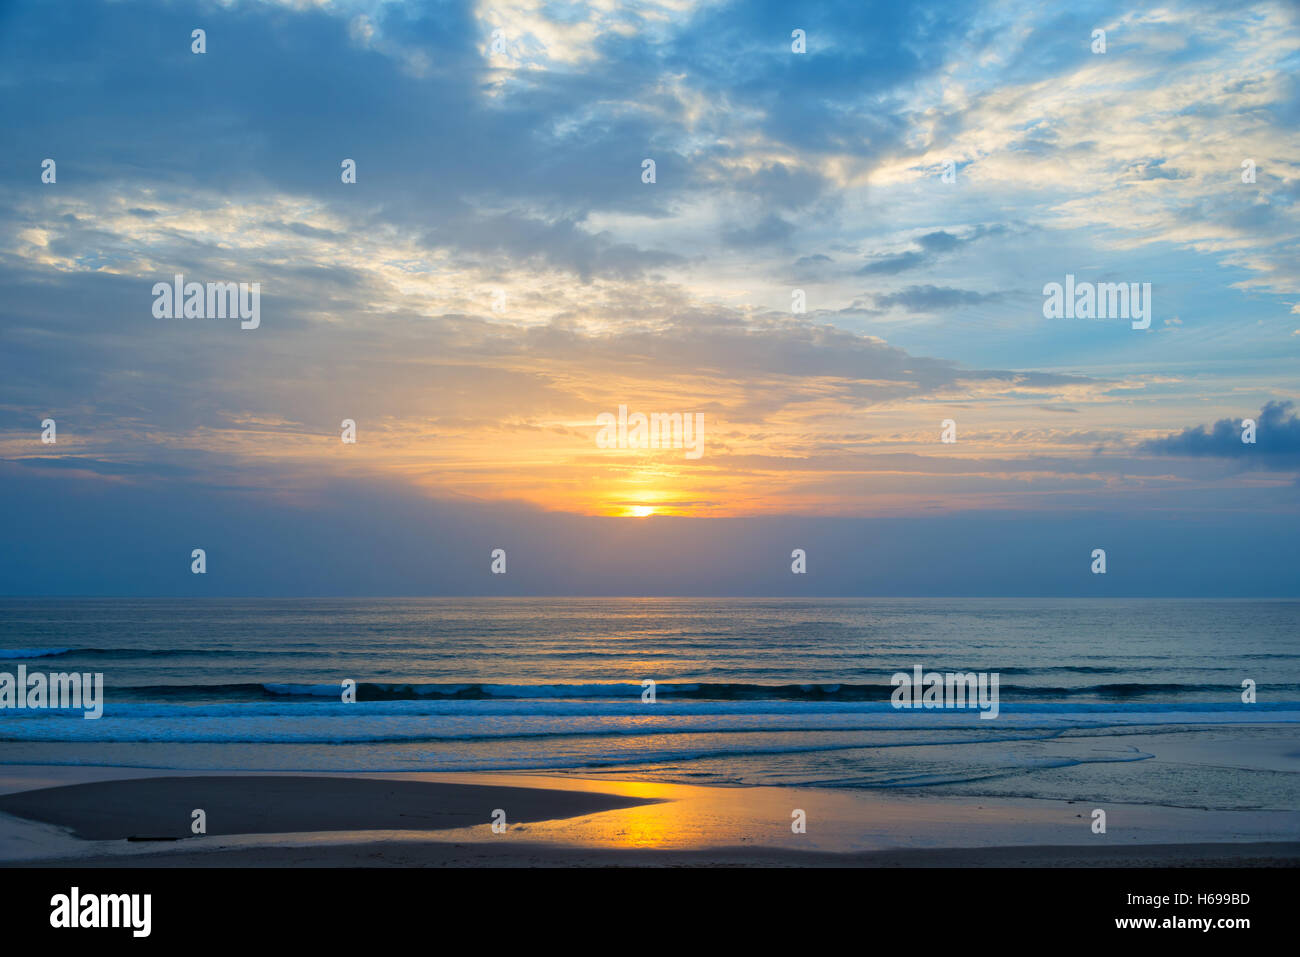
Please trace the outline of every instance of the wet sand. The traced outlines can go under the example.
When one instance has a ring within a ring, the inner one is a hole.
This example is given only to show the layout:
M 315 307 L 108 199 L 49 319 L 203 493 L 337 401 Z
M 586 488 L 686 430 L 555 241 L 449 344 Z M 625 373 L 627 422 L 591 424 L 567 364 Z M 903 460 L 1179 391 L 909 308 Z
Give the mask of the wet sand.
M 297 774 L 281 772 L 196 772 L 122 768 L 11 766 L 0 769 L 0 861 L 13 865 L 76 867 L 202 867 L 395 866 L 400 867 L 697 866 L 1005 867 L 1300 866 L 1300 812 L 1281 810 L 1228 811 L 1166 806 L 1107 804 L 1108 832 L 1091 832 L 1091 801 L 959 798 L 779 787 L 730 788 L 518 774 Z M 205 810 L 207 833 L 191 833 L 192 811 Z M 505 812 L 506 827 L 494 832 L 491 821 L 497 809 Z M 790 826 L 802 814 L 805 830 Z
M 840 853 L 749 847 L 688 850 L 644 848 L 629 849 L 568 847 L 536 843 L 511 844 L 422 842 L 418 843 L 372 843 L 307 847 L 258 847 L 208 851 L 95 857 L 76 861 L 75 867 L 206 867 L 229 868 L 286 867 L 876 867 L 1036 867 L 1059 868 L 1092 867 L 1300 867 L 1300 843 L 1142 845 L 1130 847 L 1020 847 L 920 849 Z M 45 866 L 66 867 L 71 863 L 63 860 Z
M 566 791 L 337 776 L 211 776 L 157 777 L 84 783 L 0 795 L 0 812 L 66 829 L 75 836 L 87 840 L 193 838 L 193 811 L 203 810 L 207 835 L 262 834 L 370 830 L 436 830 L 461 828 L 492 821 L 496 809 L 504 810 L 506 823 L 561 819 L 647 803 L 644 799 L 586 791 Z

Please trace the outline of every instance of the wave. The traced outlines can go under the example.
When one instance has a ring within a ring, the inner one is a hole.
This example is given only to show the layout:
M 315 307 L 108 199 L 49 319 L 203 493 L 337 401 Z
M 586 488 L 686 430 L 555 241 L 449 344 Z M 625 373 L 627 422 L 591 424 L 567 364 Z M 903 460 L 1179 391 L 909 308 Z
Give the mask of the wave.
M 816 745 L 820 748 L 882 748 L 1044 740 L 1081 727 L 1076 724 L 1028 724 L 972 736 L 968 729 L 950 724 L 924 725 L 908 729 L 836 719 L 832 716 L 793 717 L 782 723 L 755 722 L 742 715 L 728 720 L 714 716 L 681 721 L 622 721 L 592 718 L 586 721 L 448 721 L 438 724 L 427 721 L 355 720 L 330 722 L 205 719 L 171 723 L 122 720 L 111 722 L 14 722 L 0 731 L 0 742 L 112 742 L 336 744 L 423 744 L 527 740 L 541 747 L 568 739 L 647 739 L 696 736 L 716 741 L 752 736 L 766 740 L 781 740 L 781 736 L 859 735 L 853 741 Z M 898 736 L 898 730 L 948 735 L 944 737 Z M 877 733 L 877 737 L 861 738 L 863 733 Z
M 625 700 L 533 699 L 399 700 L 344 703 L 338 700 L 187 701 L 183 702 L 125 701 L 108 692 L 104 706 L 104 719 L 176 719 L 190 721 L 264 718 L 341 721 L 381 718 L 468 719 L 507 718 L 548 719 L 575 718 L 652 720 L 658 718 L 686 719 L 707 716 L 785 718 L 846 716 L 858 721 L 894 720 L 898 727 L 919 727 L 928 719 L 945 723 L 970 719 L 984 726 L 1036 716 L 1065 720 L 1095 716 L 1131 720 L 1204 717 L 1209 720 L 1292 720 L 1300 710 L 1300 701 L 1269 701 L 1249 705 L 1236 702 L 1001 702 L 998 720 L 979 719 L 977 709 L 895 709 L 889 702 L 675 701 L 668 699 L 651 704 Z M 0 713 L 10 721 L 57 721 L 70 716 L 81 722 L 81 710 L 7 709 Z
M 976 740 L 996 739 L 1000 735 L 1091 729 L 1286 724 L 1300 724 L 1300 702 L 1249 705 L 1217 703 L 1005 703 L 996 720 L 986 720 L 975 710 L 903 710 L 879 703 L 813 702 L 658 702 L 653 705 L 623 701 L 397 701 L 348 704 L 320 701 L 278 705 L 272 702 L 173 704 L 119 702 L 110 699 L 100 720 L 85 720 L 79 710 L 9 710 L 0 729 L 0 741 L 171 741 L 309 743 L 405 743 L 510 738 L 638 737 L 686 734 L 694 735 L 852 733 L 869 736 L 857 746 L 914 745 L 921 742 L 916 733 L 939 731 Z
M 641 697 L 645 689 L 638 683 L 573 684 L 381 683 L 363 681 L 356 686 L 358 700 L 449 699 L 465 700 Z M 888 683 L 850 684 L 845 683 L 772 685 L 731 683 L 666 683 L 655 685 L 656 698 L 732 701 L 759 700 L 869 702 L 889 702 L 894 687 Z M 1123 682 L 1070 687 L 999 684 L 1000 698 L 1061 698 L 1090 696 L 1121 699 L 1152 695 L 1172 695 L 1216 691 L 1235 696 L 1241 692 L 1239 686 L 1223 683 Z M 257 686 L 266 693 L 292 697 L 339 697 L 341 692 L 340 684 L 302 684 L 268 683 Z M 1275 692 L 1300 692 L 1300 685 L 1269 686 Z
M 441 772 L 460 771 L 574 771 L 629 768 L 721 758 L 807 754 L 853 750 L 857 746 L 850 744 L 782 744 L 767 746 L 739 745 L 728 746 L 724 741 L 703 747 L 656 748 L 618 753 L 554 754 L 523 752 L 508 754 L 478 754 L 462 751 L 430 752 L 421 756 L 420 766 L 395 764 L 390 767 L 368 767 L 360 764 L 354 770 L 363 772 L 429 770 Z M 24 760 L 16 763 L 59 766 L 57 762 Z M 97 761 L 100 766 L 134 767 L 130 764 Z M 246 770 L 284 771 L 283 767 L 269 766 L 264 768 L 240 768 Z
M 1246 707 L 1239 703 L 1240 688 L 1232 682 L 1201 681 L 1189 682 L 1108 682 L 1073 686 L 1000 682 L 999 697 L 1003 711 L 1021 703 L 1045 710 L 1054 705 L 1078 710 L 1114 708 L 1126 703 L 1154 709 L 1165 707 L 1285 709 L 1300 698 L 1300 684 L 1268 684 L 1270 700 Z M 522 684 L 510 683 L 361 681 L 356 684 L 356 702 L 349 707 L 387 702 L 531 702 L 536 704 L 565 701 L 635 704 L 642 708 L 643 685 L 631 682 Z M 747 702 L 772 705 L 774 711 L 791 710 L 803 704 L 854 710 L 890 709 L 894 687 L 887 682 L 770 684 L 723 682 L 668 682 L 655 685 L 656 703 L 708 702 L 735 705 Z M 115 684 L 110 681 L 106 692 L 108 702 L 211 703 L 283 702 L 287 714 L 312 702 L 341 702 L 342 683 L 234 682 L 150 684 Z M 71 649 L 0 650 L 0 657 L 56 657 L 74 653 Z
M 927 787 L 942 785 L 972 783 L 1014 777 L 1027 771 L 1060 769 L 1095 764 L 1136 762 L 1153 759 L 1156 755 L 1132 749 L 1132 751 L 1119 756 L 1110 756 L 1023 758 L 1002 757 L 1003 766 L 994 770 L 971 769 L 964 772 L 925 772 L 907 773 L 896 776 L 870 779 L 852 778 L 833 780 L 820 779 L 815 781 L 794 783 L 789 786 L 811 786 L 862 789 L 882 789 Z
M 567 700 L 640 701 L 645 689 L 638 683 L 595 683 L 507 684 L 464 682 L 361 682 L 356 683 L 356 702 L 415 701 L 543 701 Z M 671 682 L 655 685 L 656 700 L 677 701 L 833 703 L 889 706 L 894 687 L 887 683 L 816 683 L 782 684 Z M 1118 682 L 1072 686 L 1000 683 L 999 698 L 1002 702 L 1082 702 L 1090 698 L 1100 703 L 1145 700 L 1160 696 L 1172 701 L 1192 695 L 1218 695 L 1221 702 L 1235 704 L 1241 689 L 1231 682 L 1201 682 Z M 110 685 L 110 698 L 159 701 L 210 700 L 303 702 L 324 699 L 341 700 L 342 683 L 216 682 L 162 684 Z M 1291 700 L 1300 697 L 1300 684 L 1269 684 L 1269 693 Z
M 324 646 L 316 645 L 303 645 L 294 650 L 254 650 L 211 648 L 192 649 L 172 648 L 113 648 L 91 647 L 36 649 L 0 649 L 0 659 L 20 659 L 57 656 L 118 659 L 180 657 L 217 658 L 226 655 L 242 658 L 283 657 L 298 657 L 315 654 Z M 330 657 L 363 656 L 374 657 L 374 652 L 368 651 L 351 652 L 330 650 Z

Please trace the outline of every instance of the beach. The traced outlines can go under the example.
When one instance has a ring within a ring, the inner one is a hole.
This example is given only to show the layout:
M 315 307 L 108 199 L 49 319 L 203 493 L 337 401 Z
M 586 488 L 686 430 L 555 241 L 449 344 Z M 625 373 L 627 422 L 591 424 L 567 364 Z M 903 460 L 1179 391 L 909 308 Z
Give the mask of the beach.
M 1107 834 L 1092 833 L 1088 806 L 1074 802 L 887 796 L 878 793 L 789 788 L 725 788 L 535 775 L 313 774 L 220 774 L 113 768 L 6 767 L 0 775 L 0 857 L 6 865 L 117 867 L 453 866 L 460 867 L 612 866 L 1031 867 L 1202 866 L 1300 866 L 1300 813 L 1109 805 Z M 206 814 L 207 834 L 190 834 L 191 811 L 200 806 Z M 794 811 L 804 811 L 807 831 L 796 834 L 791 826 Z M 504 829 L 493 832 L 493 814 L 504 811 Z
M 113 866 L 1057 866 L 1268 865 L 1300 863 L 1300 656 L 1293 651 L 1297 603 L 1008 600 L 453 600 L 213 601 L 196 608 L 206 624 L 197 629 L 175 601 L 8 602 L 0 624 L 0 671 L 104 674 L 101 717 L 83 708 L 8 709 L 0 726 L 0 863 Z M 964 671 L 998 679 L 988 707 L 898 707 L 892 676 Z M 1260 675 L 1258 700 L 1242 700 L 1240 674 Z M 339 693 L 348 677 L 355 677 L 355 701 Z
M 162 867 L 190 868 L 323 867 L 653 867 L 881 867 L 980 868 L 988 867 L 1097 868 L 1134 867 L 1209 867 L 1290 868 L 1300 865 L 1300 846 L 1295 843 L 1146 845 L 1128 848 L 1022 847 L 833 853 L 735 847 L 693 851 L 563 848 L 527 843 L 506 848 L 434 842 L 411 845 L 376 842 L 364 844 L 308 848 L 296 847 L 224 850 L 208 853 L 175 853 L 139 855 L 126 860 L 109 855 L 77 861 L 77 868 Z

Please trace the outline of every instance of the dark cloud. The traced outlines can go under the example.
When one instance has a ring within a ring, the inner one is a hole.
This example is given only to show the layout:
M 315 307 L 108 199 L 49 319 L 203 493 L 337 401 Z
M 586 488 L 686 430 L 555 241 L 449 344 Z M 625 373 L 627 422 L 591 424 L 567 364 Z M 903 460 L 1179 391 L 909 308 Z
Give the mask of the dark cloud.
M 871 262 L 857 270 L 857 275 L 891 275 L 919 267 L 931 261 L 930 257 L 920 251 L 910 251 L 899 254 L 882 257 Z
M 858 275 L 891 275 L 935 263 L 941 256 L 955 252 L 968 245 L 987 237 L 1005 234 L 1008 230 L 1005 225 L 997 224 L 990 226 L 980 225 L 960 235 L 943 230 L 934 231 L 923 235 L 916 240 L 918 248 L 901 253 L 877 257 L 856 271 Z
M 789 211 L 800 209 L 815 201 L 829 185 L 824 177 L 810 171 L 791 167 L 781 163 L 775 163 L 761 168 L 750 174 L 732 180 L 729 185 L 731 189 L 741 192 L 748 192 L 765 204 Z
M 1155 454 L 1194 457 L 1217 457 L 1251 463 L 1260 468 L 1287 470 L 1300 466 L 1300 418 L 1290 411 L 1295 406 L 1292 400 L 1276 400 L 1267 402 L 1256 419 L 1256 443 L 1243 443 L 1243 419 L 1221 418 L 1208 428 L 1203 425 L 1185 429 L 1181 432 L 1144 443 L 1142 448 Z
M 165 478 L 191 477 L 197 473 L 195 469 L 168 463 L 121 461 L 113 461 L 83 456 L 70 455 L 60 457 L 42 456 L 14 459 L 15 464 L 36 469 L 53 469 L 63 471 L 83 471 L 105 476 L 119 476 Z
M 748 172 L 742 147 L 753 132 L 801 157 L 848 152 L 869 161 L 899 147 L 907 123 L 896 101 L 912 80 L 941 65 L 978 7 L 972 2 L 928 3 L 903 11 L 887 2 L 805 11 L 800 21 L 809 34 L 809 54 L 791 54 L 787 12 L 779 2 L 710 6 L 666 29 L 659 23 L 631 36 L 613 30 L 596 40 L 597 56 L 577 69 L 519 70 L 492 96 L 487 90 L 500 78 L 483 55 L 482 25 L 470 1 L 385 6 L 374 17 L 375 41 L 358 42 L 346 17 L 326 9 L 247 5 L 204 8 L 208 53 L 190 54 L 191 10 L 167 3 L 45 4 L 21 1 L 5 5 L 0 33 L 0 81 L 15 94 L 0 100 L 0 124 L 9 138 L 0 161 L 0 182 L 29 182 L 32 156 L 58 158 L 60 188 L 116 190 L 122 183 L 217 192 L 244 206 L 280 194 L 312 197 L 355 229 L 397 225 L 417 231 L 429 246 L 481 255 L 509 252 L 581 275 L 623 278 L 672 259 L 670 250 L 642 250 L 600 237 L 574 235 L 595 211 L 663 217 L 685 199 L 726 190 L 774 211 L 756 223 L 734 226 L 727 240 L 740 247 L 785 241 L 793 228 L 781 214 L 826 201 L 828 183 L 812 163 L 769 162 Z M 685 104 L 694 96 L 724 99 L 729 108 L 695 117 Z M 359 181 L 345 188 L 338 180 L 341 159 L 356 159 Z M 657 162 L 657 185 L 640 183 L 641 161 L 648 156 Z M 663 89 L 664 74 L 680 76 L 686 99 Z M 313 226 L 286 225 L 305 237 Z
M 431 497 L 385 482 L 327 481 L 290 509 L 261 493 L 157 481 L 128 486 L 76 475 L 11 477 L 0 462 L 9 513 L 0 563 L 0 595 L 268 596 L 475 595 L 790 595 L 789 544 L 795 541 L 820 563 L 800 595 L 1096 595 L 1098 578 L 1079 571 L 1095 542 L 1105 542 L 1112 566 L 1105 595 L 1293 595 L 1296 522 L 1293 516 L 1189 513 L 1131 506 L 1095 515 L 1070 511 L 962 512 L 920 517 L 750 516 L 743 519 L 628 519 L 579 516 L 514 504 Z M 504 544 L 510 552 L 510 575 L 491 580 L 487 562 L 464 560 Z M 204 547 L 209 569 L 200 582 L 189 572 L 192 548 Z
M 793 225 L 775 214 L 770 214 L 751 227 L 727 229 L 723 231 L 723 239 L 729 245 L 739 247 L 751 247 L 783 242 L 789 239 L 794 230 Z
M 671 146 L 681 130 L 671 110 L 649 108 L 640 94 L 651 78 L 606 63 L 594 79 L 542 71 L 517 95 L 492 99 L 484 93 L 488 67 L 479 47 L 479 26 L 468 3 L 439 4 L 419 11 L 389 9 L 379 28 L 400 51 L 423 54 L 429 70 L 412 72 L 402 56 L 360 46 L 349 37 L 348 20 L 316 10 L 253 6 L 205 10 L 208 54 L 189 53 L 192 12 L 171 6 L 129 2 L 114 6 L 12 4 L 0 33 L 0 82 L 37 92 L 0 99 L 0 124 L 14 140 L 0 158 L 0 184 L 30 183 L 28 155 L 58 159 L 60 190 L 101 193 L 150 188 L 163 203 L 194 190 L 218 193 L 237 206 L 256 206 L 286 195 L 311 198 L 355 231 L 397 226 L 420 234 L 427 246 L 486 255 L 506 252 L 588 276 L 605 273 L 621 278 L 671 257 L 586 233 L 579 226 L 593 210 L 631 211 L 646 216 L 665 215 L 671 193 L 697 188 Z M 771 169 L 770 186 L 794 196 L 816 186 Z M 666 190 L 640 183 L 641 160 L 653 155 Z M 330 239 L 330 232 L 299 222 L 282 227 L 305 238 Z M 339 163 L 348 157 L 359 164 L 356 186 L 341 185 Z M 186 116 L 185 136 L 173 133 L 177 116 Z M 629 104 L 616 110 L 596 107 L 609 100 Z M 53 59 L 40 52 L 54 44 L 61 52 Z M 132 216 L 153 218 L 138 205 Z
M 910 286 L 900 292 L 873 297 L 878 308 L 900 307 L 911 312 L 921 313 L 995 301 L 1001 298 L 1001 293 L 983 293 L 947 287 L 938 287 L 932 285 Z
M 940 230 L 923 235 L 918 239 L 918 243 L 924 251 L 936 253 L 947 252 L 957 248 L 965 241 L 953 234 L 946 231 Z

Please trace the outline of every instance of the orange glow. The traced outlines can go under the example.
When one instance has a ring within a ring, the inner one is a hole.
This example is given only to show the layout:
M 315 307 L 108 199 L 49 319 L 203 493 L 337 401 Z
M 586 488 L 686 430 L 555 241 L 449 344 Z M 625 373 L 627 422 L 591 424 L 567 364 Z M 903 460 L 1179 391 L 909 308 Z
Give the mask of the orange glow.
M 1040 394 L 1019 397 L 983 415 L 980 434 L 966 432 L 960 446 L 939 443 L 938 422 L 952 410 L 940 404 L 922 414 L 907 402 L 872 408 L 869 415 L 827 395 L 758 416 L 745 408 L 744 384 L 713 382 L 709 394 L 665 392 L 663 384 L 611 375 L 606 379 L 583 378 L 593 391 L 571 410 L 521 418 L 518 396 L 493 396 L 497 404 L 471 416 L 458 405 L 465 396 L 437 388 L 399 390 L 393 403 L 403 415 L 368 417 L 362 445 L 341 445 L 337 433 L 287 419 L 232 414 L 224 426 L 171 435 L 157 432 L 130 436 L 174 452 L 204 451 L 241 464 L 231 481 L 291 501 L 310 501 L 316 487 L 329 478 L 376 479 L 418 489 L 433 497 L 524 503 L 550 511 L 623 518 L 732 517 L 772 514 L 883 515 L 965 508 L 1020 508 L 1031 495 L 1045 505 L 1060 493 L 1085 498 L 1098 494 L 1088 428 L 1075 440 L 1061 437 L 1057 413 L 1039 408 Z M 600 449 L 592 409 L 614 408 L 630 394 L 645 408 L 708 408 L 701 457 L 688 459 L 686 449 Z M 1035 443 L 1049 437 L 1063 456 L 1079 456 L 1078 488 L 1034 464 Z M 122 437 L 99 433 L 79 438 L 78 454 L 112 458 L 123 444 Z M 28 439 L 0 433 L 0 459 L 31 456 Z M 271 463 L 282 478 L 275 491 L 265 492 L 254 466 Z M 1120 413 L 1107 411 L 1094 421 L 1098 428 L 1120 428 Z M 450 403 L 457 416 L 434 414 L 438 402 Z M 1077 391 L 1064 397 L 1080 407 L 1089 397 Z M 127 479 L 95 473 L 104 482 Z M 1014 460 L 1026 456 L 1022 470 Z

